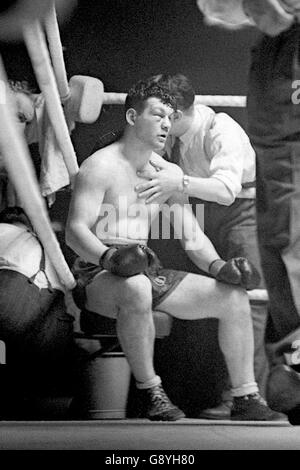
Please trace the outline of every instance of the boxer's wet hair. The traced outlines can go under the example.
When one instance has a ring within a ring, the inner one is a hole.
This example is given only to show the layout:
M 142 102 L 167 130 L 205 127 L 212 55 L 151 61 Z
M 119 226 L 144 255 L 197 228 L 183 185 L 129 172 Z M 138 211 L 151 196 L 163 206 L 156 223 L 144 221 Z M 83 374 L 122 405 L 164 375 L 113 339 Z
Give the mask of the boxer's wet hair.
M 154 77 L 157 84 L 164 89 L 171 95 L 173 96 L 176 101 L 176 104 L 179 109 L 185 110 L 189 108 L 193 105 L 195 98 L 195 91 L 189 79 L 185 75 L 181 74 L 176 74 L 172 75 L 168 74 L 161 74 Z
M 0 214 L 0 223 L 12 224 L 17 223 L 21 223 L 23 224 L 30 229 L 32 229 L 32 226 L 30 221 L 25 212 L 21 207 L 17 206 L 11 206 L 13 207 L 8 207 L 1 211 Z
M 176 101 L 174 97 L 168 90 L 167 88 L 162 86 L 156 81 L 156 75 L 145 80 L 141 80 L 136 83 L 128 92 L 125 102 L 125 114 L 128 109 L 133 108 L 140 114 L 143 110 L 147 99 L 153 97 L 160 99 L 163 104 L 169 105 L 172 109 L 176 110 Z

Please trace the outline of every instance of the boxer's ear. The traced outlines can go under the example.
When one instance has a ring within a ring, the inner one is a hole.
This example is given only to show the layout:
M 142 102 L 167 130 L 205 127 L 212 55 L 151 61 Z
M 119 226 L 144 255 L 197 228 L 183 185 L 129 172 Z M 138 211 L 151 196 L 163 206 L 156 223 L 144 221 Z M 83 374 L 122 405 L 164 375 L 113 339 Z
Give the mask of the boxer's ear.
M 128 124 L 133 126 L 134 125 L 136 120 L 137 114 L 136 110 L 133 108 L 129 108 L 126 113 L 126 120 Z

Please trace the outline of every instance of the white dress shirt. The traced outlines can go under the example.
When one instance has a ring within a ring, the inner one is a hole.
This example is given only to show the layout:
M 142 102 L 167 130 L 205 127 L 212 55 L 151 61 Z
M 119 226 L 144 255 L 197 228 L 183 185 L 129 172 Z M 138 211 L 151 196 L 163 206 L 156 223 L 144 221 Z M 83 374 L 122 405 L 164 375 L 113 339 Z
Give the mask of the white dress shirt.
M 32 282 L 40 288 L 48 288 L 49 284 L 47 277 L 51 283 L 51 287 L 63 291 L 64 289 L 58 278 L 54 269 L 46 253 L 45 256 L 45 270 L 48 277 L 45 276 L 44 272 L 40 271 L 40 265 L 42 253 L 42 249 L 40 244 L 36 237 L 24 226 L 16 226 L 12 224 L 0 223 L 0 270 L 4 269 L 18 272 L 29 278 L 38 273 Z
M 255 183 L 255 153 L 250 143 L 248 136 L 240 125 L 228 115 L 224 113 L 216 113 L 210 108 L 204 105 L 197 105 L 195 108 L 195 113 L 193 122 L 186 133 L 180 137 L 181 144 L 180 148 L 181 158 L 180 166 L 187 175 L 194 177 L 208 178 L 212 177 L 218 179 L 224 183 L 232 196 L 233 200 L 237 197 L 242 198 L 255 198 L 255 188 L 253 187 L 243 189 L 241 184 Z M 169 137 L 166 148 L 168 155 L 170 155 L 170 150 L 174 141 L 174 137 Z

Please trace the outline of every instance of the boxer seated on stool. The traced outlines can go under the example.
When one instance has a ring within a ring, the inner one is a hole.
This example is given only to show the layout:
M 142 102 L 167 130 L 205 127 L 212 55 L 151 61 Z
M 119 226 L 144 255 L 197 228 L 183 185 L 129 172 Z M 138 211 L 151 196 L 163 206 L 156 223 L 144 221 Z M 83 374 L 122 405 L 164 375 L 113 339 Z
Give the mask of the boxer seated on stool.
M 160 377 L 156 375 L 153 364 L 154 342 L 155 337 L 152 310 L 159 306 L 160 310 L 180 319 L 193 320 L 210 317 L 219 318 L 219 342 L 226 361 L 232 384 L 233 405 L 231 415 L 232 420 L 286 420 L 285 415 L 272 411 L 261 397 L 254 378 L 253 363 L 253 335 L 248 298 L 245 288 L 254 288 L 259 280 L 258 271 L 244 258 L 235 258 L 226 262 L 220 259 L 209 239 L 203 234 L 188 204 L 184 192 L 171 197 L 164 196 L 155 204 L 146 205 L 137 198 L 136 185 L 142 181 L 137 172 L 148 168 L 150 159 L 159 166 L 163 159 L 154 152 L 163 150 L 171 124 L 170 118 L 176 107 L 174 98 L 150 79 L 136 83 L 128 93 L 125 105 L 126 124 L 123 135 L 118 140 L 93 154 L 83 163 L 77 176 L 70 207 L 66 233 L 67 244 L 80 256 L 73 269 L 79 285 L 85 287 L 87 310 L 116 319 L 117 334 L 134 376 L 144 408 L 141 416 L 154 420 L 172 421 L 184 417 L 184 413 L 171 403 L 163 389 Z M 147 246 L 148 231 L 160 208 L 166 212 L 167 206 L 175 229 L 179 234 L 183 246 L 194 263 L 211 276 L 207 276 L 163 269 L 156 256 Z

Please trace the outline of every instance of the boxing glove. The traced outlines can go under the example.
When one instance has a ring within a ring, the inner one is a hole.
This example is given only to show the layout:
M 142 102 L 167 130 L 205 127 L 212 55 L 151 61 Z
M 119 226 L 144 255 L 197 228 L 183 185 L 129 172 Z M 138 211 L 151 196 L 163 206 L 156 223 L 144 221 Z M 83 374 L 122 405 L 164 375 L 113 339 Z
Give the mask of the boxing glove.
M 142 245 L 137 244 L 121 247 L 111 247 L 107 250 L 104 253 L 101 257 L 99 263 L 102 268 L 114 274 L 124 277 L 129 277 L 144 272 L 148 268 L 150 260 L 149 255 L 150 250 L 146 247 Z
M 218 280 L 227 283 L 241 286 L 248 290 L 254 289 L 258 287 L 261 279 L 259 274 L 257 270 L 247 258 L 240 257 L 230 259 L 226 262 L 222 260 L 216 260 L 210 265 L 209 272 Z

